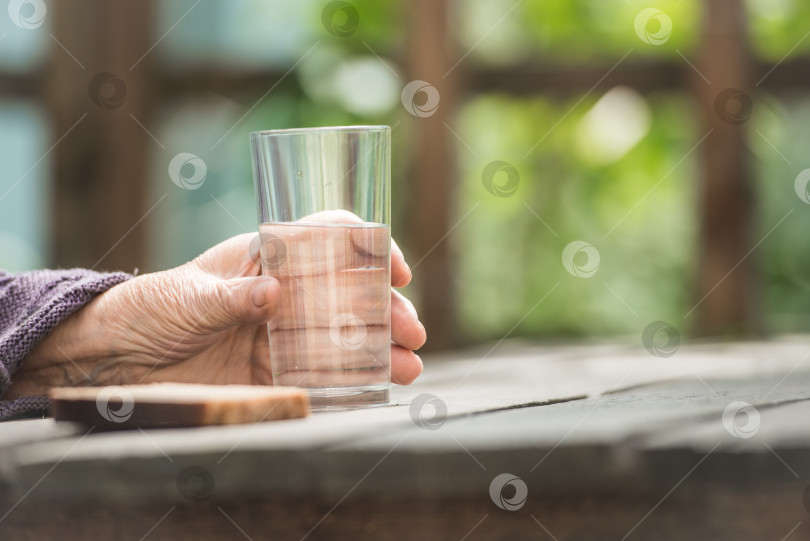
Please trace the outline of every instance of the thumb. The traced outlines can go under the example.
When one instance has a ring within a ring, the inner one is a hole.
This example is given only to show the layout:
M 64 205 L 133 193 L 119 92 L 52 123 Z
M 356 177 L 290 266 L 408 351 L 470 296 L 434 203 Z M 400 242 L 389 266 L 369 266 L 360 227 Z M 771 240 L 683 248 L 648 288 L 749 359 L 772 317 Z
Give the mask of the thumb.
M 214 291 L 209 308 L 209 322 L 217 330 L 243 325 L 257 325 L 266 323 L 273 317 L 279 301 L 280 289 L 278 281 L 274 278 L 267 276 L 239 278 L 220 281 Z

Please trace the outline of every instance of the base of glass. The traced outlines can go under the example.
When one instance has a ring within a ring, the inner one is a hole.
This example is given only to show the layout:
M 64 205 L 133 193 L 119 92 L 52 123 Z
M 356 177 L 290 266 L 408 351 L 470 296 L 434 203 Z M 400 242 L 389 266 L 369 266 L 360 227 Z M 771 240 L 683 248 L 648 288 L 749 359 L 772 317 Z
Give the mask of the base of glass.
M 310 409 L 315 412 L 320 411 L 328 411 L 358 409 L 384 405 L 389 404 L 390 385 L 381 386 L 344 387 L 322 388 L 312 388 L 308 389 L 310 401 Z

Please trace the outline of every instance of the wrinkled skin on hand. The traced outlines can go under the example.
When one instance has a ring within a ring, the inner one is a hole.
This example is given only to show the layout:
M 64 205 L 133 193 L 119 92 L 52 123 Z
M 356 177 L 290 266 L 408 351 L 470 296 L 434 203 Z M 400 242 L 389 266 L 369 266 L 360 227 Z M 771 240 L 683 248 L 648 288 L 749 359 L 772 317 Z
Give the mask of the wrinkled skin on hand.
M 256 234 L 243 234 L 220 243 L 188 263 L 170 270 L 142 275 L 113 287 L 62 323 L 34 349 L 3 398 L 39 394 L 56 385 L 106 385 L 166 381 L 217 384 L 272 384 L 266 323 L 279 311 L 279 282 L 273 277 L 260 275 L 260 258 Z M 410 301 L 394 290 L 391 299 L 391 381 L 408 385 L 422 372 L 422 362 L 414 352 L 425 343 L 426 334 Z M 391 282 L 394 288 L 409 284 L 411 274 L 400 249 L 392 241 Z M 334 221 L 334 215 L 323 219 Z

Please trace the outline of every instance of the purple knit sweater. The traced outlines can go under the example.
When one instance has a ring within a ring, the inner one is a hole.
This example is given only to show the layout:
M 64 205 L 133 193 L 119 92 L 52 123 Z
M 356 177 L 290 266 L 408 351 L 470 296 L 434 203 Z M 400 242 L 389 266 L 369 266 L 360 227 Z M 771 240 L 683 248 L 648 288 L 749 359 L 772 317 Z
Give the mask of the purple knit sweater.
M 44 270 L 13 274 L 0 270 L 0 394 L 4 393 L 10 385 L 14 374 L 34 347 L 39 342 L 62 321 L 89 302 L 97 295 L 133 277 L 125 273 L 102 273 L 81 269 L 64 270 Z M 40 417 L 48 414 L 48 398 L 43 396 L 21 397 L 13 401 L 0 401 L 0 421 L 29 417 Z

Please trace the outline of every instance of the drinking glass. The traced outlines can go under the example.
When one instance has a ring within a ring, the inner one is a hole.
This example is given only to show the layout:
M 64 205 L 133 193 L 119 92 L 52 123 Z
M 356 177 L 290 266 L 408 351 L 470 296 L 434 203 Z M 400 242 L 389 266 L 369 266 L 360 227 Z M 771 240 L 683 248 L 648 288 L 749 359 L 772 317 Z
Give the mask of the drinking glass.
M 388 403 L 390 385 L 390 126 L 352 126 L 262 131 L 251 134 L 251 149 L 258 210 L 262 273 L 277 278 L 282 289 L 278 310 L 268 325 L 271 367 L 275 384 L 308 388 L 313 409 L 350 408 Z

